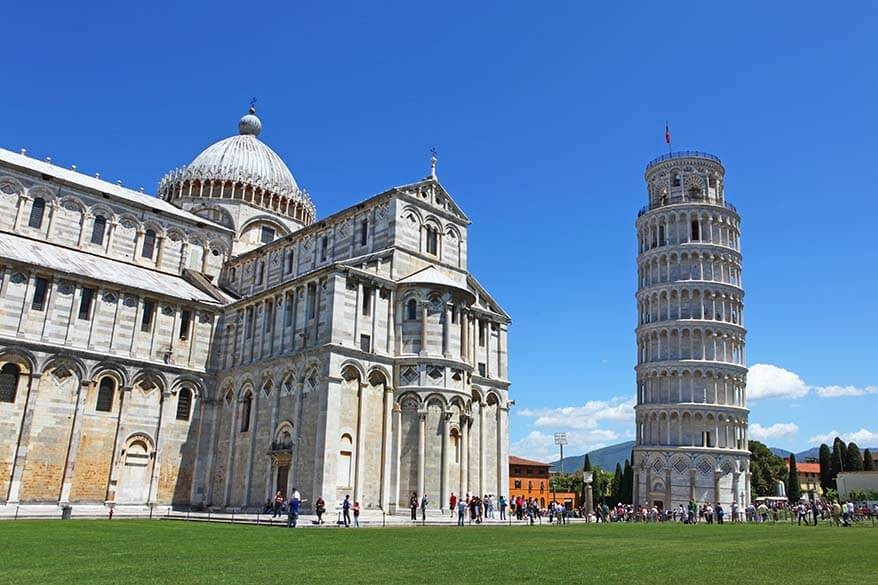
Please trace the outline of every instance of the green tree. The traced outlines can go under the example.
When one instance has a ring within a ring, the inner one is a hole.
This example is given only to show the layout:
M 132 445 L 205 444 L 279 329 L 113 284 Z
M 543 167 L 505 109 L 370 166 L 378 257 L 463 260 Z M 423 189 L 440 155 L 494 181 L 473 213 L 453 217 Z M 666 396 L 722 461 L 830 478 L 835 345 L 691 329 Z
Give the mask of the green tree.
M 847 455 L 847 463 L 846 470 L 851 471 L 864 471 L 864 460 L 859 448 L 856 443 L 852 442 L 848 444 L 846 453 Z
M 588 452 L 586 453 L 584 457 L 583 467 L 583 471 L 587 472 L 589 471 L 593 471 Z
M 838 437 L 836 437 L 833 443 L 831 458 L 832 487 L 837 488 L 836 479 L 837 475 L 845 469 L 845 463 L 847 447 L 843 441 Z
M 865 449 L 864 454 L 864 468 L 863 466 L 864 471 L 874 471 L 875 467 L 872 454 L 870 449 Z
M 786 463 L 784 459 L 774 454 L 763 443 L 753 440 L 749 440 L 749 447 L 751 454 L 751 488 L 753 496 L 774 496 L 776 492 L 775 486 L 778 480 L 786 483 L 787 473 Z
M 829 446 L 824 443 L 820 445 L 819 452 L 820 478 L 820 485 L 824 492 L 828 489 L 832 487 L 832 471 L 831 452 Z
M 622 493 L 623 471 L 620 463 L 617 462 L 615 472 L 611 486 L 612 501 L 617 503 L 622 501 Z
M 801 499 L 801 491 L 797 469 L 795 454 L 791 453 L 789 457 L 789 465 L 786 489 L 788 500 L 795 503 Z
M 623 472 L 622 490 L 623 502 L 627 504 L 633 504 L 633 468 L 629 460 L 626 459 Z
M 593 505 L 596 506 L 604 502 L 608 494 L 608 488 L 610 485 L 612 477 L 609 473 L 605 472 L 599 467 L 594 467 L 593 472 L 592 493 L 593 491 Z

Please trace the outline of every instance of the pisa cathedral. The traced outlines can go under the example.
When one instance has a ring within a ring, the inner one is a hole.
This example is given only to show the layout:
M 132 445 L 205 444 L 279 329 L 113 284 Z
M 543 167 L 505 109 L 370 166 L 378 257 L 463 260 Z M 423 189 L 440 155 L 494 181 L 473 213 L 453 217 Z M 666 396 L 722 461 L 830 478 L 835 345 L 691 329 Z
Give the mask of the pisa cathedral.
M 322 495 L 329 505 L 349 494 L 367 510 L 405 508 L 412 492 L 427 493 L 433 508 L 445 506 L 450 492 L 505 494 L 508 483 L 508 396 L 507 335 L 510 318 L 467 269 L 467 217 L 436 178 L 435 161 L 427 178 L 388 190 L 323 219 L 280 157 L 258 138 L 262 125 L 253 109 L 239 121 L 239 133 L 211 145 L 186 166 L 165 175 L 155 197 L 20 153 L 0 151 L 0 514 L 28 506 L 118 507 L 193 506 L 224 510 L 255 510 L 276 492 L 298 488 L 309 504 Z
M 742 507 L 750 502 L 750 485 L 746 370 L 744 358 L 743 287 L 741 277 L 740 218 L 734 206 L 725 199 L 725 170 L 719 158 L 702 152 L 676 152 L 657 158 L 647 165 L 645 176 L 649 196 L 648 205 L 639 212 L 636 224 L 638 243 L 638 290 L 636 438 L 634 453 L 634 503 L 666 509 L 693 501 L 723 505 L 728 512 L 733 501 Z

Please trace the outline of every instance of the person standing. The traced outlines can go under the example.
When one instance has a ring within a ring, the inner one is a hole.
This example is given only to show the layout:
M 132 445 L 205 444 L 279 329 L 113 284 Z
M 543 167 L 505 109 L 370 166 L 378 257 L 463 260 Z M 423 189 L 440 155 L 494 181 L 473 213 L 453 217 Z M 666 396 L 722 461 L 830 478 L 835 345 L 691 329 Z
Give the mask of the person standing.
M 417 518 L 418 500 L 417 493 L 413 492 L 409 503 L 411 515 L 411 520 L 416 522 Z
M 302 501 L 299 496 L 298 492 L 294 490 L 293 494 L 287 504 L 287 513 L 288 517 L 287 524 L 287 528 L 296 528 L 299 515 L 299 511 Z
M 506 513 L 507 503 L 505 498 L 502 494 L 498 499 L 498 505 L 500 513 L 500 520 L 506 520 Z
M 422 522 L 425 522 L 426 516 L 426 509 L 428 504 L 428 500 L 426 492 L 422 496 L 420 504 Z
M 360 527 L 359 522 L 360 510 L 360 504 L 358 501 L 353 504 L 353 516 L 354 526 L 358 528 Z
M 451 513 L 451 517 L 453 518 L 456 510 L 457 498 L 453 491 L 451 494 L 449 501 L 449 508 Z
M 342 504 L 343 520 L 345 527 L 350 527 L 351 521 L 351 504 L 350 494 L 346 495 Z
M 281 515 L 282 509 L 284 502 L 284 496 L 281 491 L 277 491 L 273 501 L 273 513 L 272 518 L 274 518 Z
M 457 526 L 465 526 L 465 520 L 467 505 L 465 501 L 462 499 L 457 502 L 457 513 L 458 517 Z
M 317 526 L 324 524 L 323 517 L 326 510 L 325 500 L 319 496 L 315 502 L 315 512 L 317 516 Z

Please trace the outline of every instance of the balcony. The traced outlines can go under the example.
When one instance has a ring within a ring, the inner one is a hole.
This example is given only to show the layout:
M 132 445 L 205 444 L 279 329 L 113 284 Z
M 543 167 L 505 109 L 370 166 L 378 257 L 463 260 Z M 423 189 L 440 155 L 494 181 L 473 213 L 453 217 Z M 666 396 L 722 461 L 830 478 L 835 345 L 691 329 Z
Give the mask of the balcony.
M 703 203 L 715 205 L 720 205 L 717 201 L 702 197 L 693 198 L 689 197 L 675 196 L 673 197 L 667 197 L 659 201 L 643 207 L 638 212 L 638 218 L 652 210 L 667 206 L 684 203 Z M 734 212 L 738 213 L 737 209 L 734 205 L 727 201 L 723 201 L 721 206 Z

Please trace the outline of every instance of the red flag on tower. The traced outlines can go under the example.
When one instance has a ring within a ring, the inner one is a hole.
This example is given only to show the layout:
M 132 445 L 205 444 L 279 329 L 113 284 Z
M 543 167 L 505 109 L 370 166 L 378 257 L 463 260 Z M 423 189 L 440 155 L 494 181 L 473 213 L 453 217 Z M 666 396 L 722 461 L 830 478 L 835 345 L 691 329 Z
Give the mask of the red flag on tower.
M 672 144 L 671 143 L 671 134 L 670 134 L 668 122 L 666 122 L 665 135 L 665 140 L 668 145 Z

